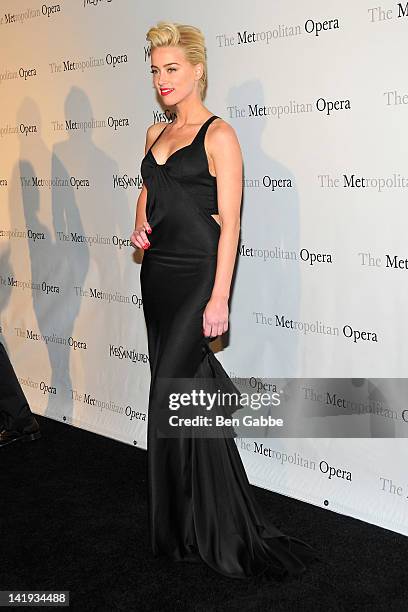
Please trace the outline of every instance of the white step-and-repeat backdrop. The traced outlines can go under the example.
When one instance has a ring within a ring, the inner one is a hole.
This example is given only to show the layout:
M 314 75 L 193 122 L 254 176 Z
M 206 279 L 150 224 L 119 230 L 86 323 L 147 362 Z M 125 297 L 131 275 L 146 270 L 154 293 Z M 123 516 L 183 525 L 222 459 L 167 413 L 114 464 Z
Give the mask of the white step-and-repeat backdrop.
M 141 253 L 136 255 L 129 241 L 142 182 L 140 168 L 147 128 L 152 122 L 174 119 L 171 109 L 161 108 L 152 85 L 147 30 L 161 19 L 196 25 L 205 33 L 208 54 L 209 84 L 206 107 L 233 125 L 242 145 L 245 167 L 241 241 L 232 301 L 228 343 L 216 354 L 229 374 L 256 383 L 264 377 L 359 378 L 362 385 L 383 377 L 394 392 L 407 373 L 408 249 L 407 237 L 408 81 L 404 67 L 407 48 L 408 4 L 388 1 L 380 7 L 368 1 L 340 3 L 325 0 L 236 3 L 208 0 L 203 8 L 180 0 L 142 4 L 129 0 L 75 0 L 43 3 L 32 0 L 2 0 L 0 10 L 0 277 L 1 336 L 34 412 L 146 449 L 149 365 L 139 279 Z M 349 415 L 350 437 L 236 439 L 252 483 L 408 535 L 406 422 L 402 408 L 379 414 L 369 409 Z M 304 403 L 316 403 L 334 431 L 349 398 L 314 392 L 312 381 L 305 391 Z M 387 420 L 385 437 L 378 437 L 378 419 Z

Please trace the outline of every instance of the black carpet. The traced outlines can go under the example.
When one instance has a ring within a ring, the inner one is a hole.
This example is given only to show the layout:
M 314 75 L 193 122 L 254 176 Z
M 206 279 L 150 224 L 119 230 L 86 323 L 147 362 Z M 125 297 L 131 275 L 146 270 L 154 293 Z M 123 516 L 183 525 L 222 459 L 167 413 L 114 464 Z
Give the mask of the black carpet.
M 258 579 L 243 581 L 225 578 L 204 564 L 189 565 L 151 557 L 148 539 L 146 493 L 146 451 L 46 418 L 38 417 L 43 437 L 35 442 L 13 444 L 0 449 L 1 505 L 0 590 L 70 590 L 70 610 L 177 611 L 298 611 L 408 611 L 408 538 L 380 528 L 271 492 L 255 488 L 255 494 L 264 511 L 284 532 L 304 539 L 322 552 L 329 563 L 316 563 L 299 579 L 292 579 L 284 583 Z

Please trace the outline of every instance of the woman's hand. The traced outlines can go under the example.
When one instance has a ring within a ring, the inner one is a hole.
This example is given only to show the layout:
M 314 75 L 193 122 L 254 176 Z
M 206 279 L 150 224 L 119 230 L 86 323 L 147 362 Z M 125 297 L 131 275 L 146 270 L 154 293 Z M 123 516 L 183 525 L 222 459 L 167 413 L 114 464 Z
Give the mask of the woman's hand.
M 149 234 L 153 231 L 152 230 L 148 222 L 146 220 L 142 225 L 136 228 L 133 232 L 130 238 L 132 245 L 136 248 L 141 248 L 145 250 L 150 247 L 150 243 L 147 237 L 146 232 Z
M 207 337 L 212 337 L 221 336 L 228 328 L 228 317 L 229 315 L 228 298 L 222 297 L 212 296 L 207 304 L 203 314 L 203 334 Z

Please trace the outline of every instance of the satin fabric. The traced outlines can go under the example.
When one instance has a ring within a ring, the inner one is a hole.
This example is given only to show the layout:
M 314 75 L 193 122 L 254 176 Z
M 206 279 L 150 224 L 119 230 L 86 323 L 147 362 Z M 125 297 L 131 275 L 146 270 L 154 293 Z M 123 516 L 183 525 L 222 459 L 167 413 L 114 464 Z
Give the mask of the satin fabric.
M 209 339 L 204 337 L 202 327 L 203 312 L 210 298 L 215 276 L 220 226 L 211 214 L 217 213 L 217 181 L 209 172 L 204 140 L 208 126 L 216 119 L 215 114 L 203 124 L 190 144 L 174 152 L 164 164 L 158 164 L 152 151 L 163 130 L 142 161 L 141 173 L 148 192 L 146 215 L 153 232 L 148 236 L 151 246 L 144 253 L 140 276 L 144 313 L 147 330 L 151 377 L 148 420 L 148 489 L 150 542 L 154 556 L 166 555 L 178 561 L 205 562 L 216 571 L 232 578 L 248 578 L 272 569 L 278 575 L 300 575 L 305 571 L 307 562 L 321 557 L 313 547 L 297 538 L 286 535 L 263 517 L 257 505 L 234 439 L 230 437 L 212 439 L 195 437 L 162 438 L 158 435 L 167 403 L 165 378 L 214 378 L 218 389 L 230 391 L 234 385 L 208 345 Z

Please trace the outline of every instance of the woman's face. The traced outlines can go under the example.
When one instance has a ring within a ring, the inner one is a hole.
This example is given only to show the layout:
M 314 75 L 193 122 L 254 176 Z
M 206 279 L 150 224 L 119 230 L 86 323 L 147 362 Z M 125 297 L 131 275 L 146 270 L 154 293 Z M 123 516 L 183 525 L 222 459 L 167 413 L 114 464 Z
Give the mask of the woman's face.
M 198 81 L 202 73 L 202 64 L 198 64 L 194 66 L 186 60 L 183 49 L 179 47 L 157 47 L 152 50 L 151 57 L 151 71 L 153 75 L 153 83 L 162 101 L 166 104 L 172 106 L 178 103 L 196 90 L 199 94 Z

